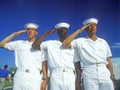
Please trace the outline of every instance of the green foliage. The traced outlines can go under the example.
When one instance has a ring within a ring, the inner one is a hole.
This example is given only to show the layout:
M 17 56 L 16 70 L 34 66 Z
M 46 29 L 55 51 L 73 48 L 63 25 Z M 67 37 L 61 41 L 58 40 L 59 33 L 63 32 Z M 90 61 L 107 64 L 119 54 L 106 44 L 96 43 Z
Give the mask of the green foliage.
M 7 80 L 6 79 L 4 87 L 8 87 L 13 85 L 13 82 L 10 82 Z

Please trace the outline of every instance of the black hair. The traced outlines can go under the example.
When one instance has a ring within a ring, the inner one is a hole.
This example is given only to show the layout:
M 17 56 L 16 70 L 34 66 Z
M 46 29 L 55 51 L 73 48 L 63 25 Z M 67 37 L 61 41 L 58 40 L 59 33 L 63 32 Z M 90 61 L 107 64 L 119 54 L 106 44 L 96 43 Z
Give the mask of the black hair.
M 5 66 L 4 64 L 4 68 L 8 68 L 8 67 L 7 63 Z

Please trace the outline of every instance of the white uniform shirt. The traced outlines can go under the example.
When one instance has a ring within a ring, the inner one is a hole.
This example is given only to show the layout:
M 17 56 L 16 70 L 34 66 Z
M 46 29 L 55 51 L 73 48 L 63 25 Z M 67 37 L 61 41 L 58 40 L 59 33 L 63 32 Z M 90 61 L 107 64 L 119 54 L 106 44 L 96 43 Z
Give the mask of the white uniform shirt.
M 34 50 L 32 47 L 32 43 L 28 41 L 19 40 L 17 41 L 10 42 L 6 44 L 5 44 L 4 48 L 6 48 L 6 49 L 14 51 L 15 58 L 15 62 L 17 69 L 22 70 L 28 69 L 33 70 L 41 70 L 42 69 L 42 65 L 43 57 L 42 52 L 38 50 L 39 51 Z
M 46 51 L 45 60 L 48 60 L 48 62 L 50 66 L 50 67 L 55 68 L 69 68 L 74 70 L 74 59 L 73 61 L 74 57 L 74 50 L 69 48 L 65 48 L 60 41 L 56 40 L 48 40 L 50 41 L 46 41 L 41 44 L 41 51 L 42 49 L 45 53 Z
M 75 57 L 75 61 L 79 61 L 82 60 L 85 65 L 88 65 L 97 63 L 101 63 L 108 64 L 107 60 L 106 62 L 107 57 L 113 56 L 112 55 L 110 49 L 106 41 L 103 39 L 97 37 L 97 40 L 95 41 L 93 41 L 89 38 L 79 38 L 75 40 L 71 43 L 72 47 L 75 48 L 75 54 L 76 52 Z
M 93 41 L 89 38 L 79 38 L 77 39 L 72 42 L 72 46 L 75 50 L 75 61 L 80 61 L 80 60 L 82 61 L 84 65 L 83 72 L 84 81 L 85 85 L 88 85 L 89 84 L 85 82 L 89 82 L 89 78 L 90 80 L 96 80 L 102 82 L 107 80 L 108 82 L 110 79 L 110 72 L 106 66 L 108 63 L 106 59 L 112 55 L 109 47 L 106 41 L 100 38 L 96 38 L 98 39 L 95 41 Z M 91 78 L 95 78 L 94 79 L 90 79 Z M 84 86 L 86 87 L 88 86 L 86 86 Z M 89 88 L 87 89 L 89 90 Z M 100 64 L 97 64 L 98 63 Z

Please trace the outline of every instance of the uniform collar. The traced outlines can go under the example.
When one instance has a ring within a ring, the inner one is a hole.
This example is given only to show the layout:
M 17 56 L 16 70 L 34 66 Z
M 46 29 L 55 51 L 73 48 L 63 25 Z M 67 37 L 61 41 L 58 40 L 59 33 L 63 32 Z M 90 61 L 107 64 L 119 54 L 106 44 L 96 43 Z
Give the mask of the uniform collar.
M 29 42 L 27 39 L 26 42 L 32 44 L 34 42 Z
M 96 41 L 94 41 L 88 37 L 87 38 L 89 41 L 94 42 L 94 43 L 99 41 L 100 40 L 99 37 L 96 36 L 97 40 L 96 38 Z

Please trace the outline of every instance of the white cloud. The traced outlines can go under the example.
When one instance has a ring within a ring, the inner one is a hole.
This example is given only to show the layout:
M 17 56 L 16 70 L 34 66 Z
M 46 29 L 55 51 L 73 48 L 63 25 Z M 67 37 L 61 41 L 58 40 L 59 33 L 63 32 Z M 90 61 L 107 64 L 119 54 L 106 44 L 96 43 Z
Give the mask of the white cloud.
M 110 47 L 113 48 L 120 48 L 120 42 L 116 43 L 115 43 Z

